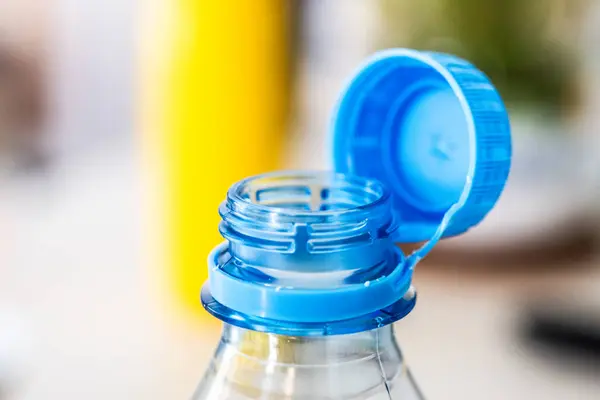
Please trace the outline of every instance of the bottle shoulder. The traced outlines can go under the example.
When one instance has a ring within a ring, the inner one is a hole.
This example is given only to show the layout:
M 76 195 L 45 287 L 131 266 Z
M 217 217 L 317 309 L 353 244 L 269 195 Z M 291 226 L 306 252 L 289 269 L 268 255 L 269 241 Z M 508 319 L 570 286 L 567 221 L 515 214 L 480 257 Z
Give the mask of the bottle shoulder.
M 392 327 L 388 326 L 372 331 L 357 334 L 326 337 L 289 337 L 226 327 L 222 340 L 193 399 L 236 400 L 263 398 L 288 400 L 301 399 L 385 399 L 416 400 L 421 398 L 413 381 L 394 337 Z

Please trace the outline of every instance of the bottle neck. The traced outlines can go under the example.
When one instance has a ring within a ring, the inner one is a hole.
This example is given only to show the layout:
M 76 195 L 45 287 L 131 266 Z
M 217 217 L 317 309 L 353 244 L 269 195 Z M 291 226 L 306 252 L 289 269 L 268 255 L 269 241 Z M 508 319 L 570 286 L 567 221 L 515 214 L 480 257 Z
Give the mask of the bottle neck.
M 298 337 L 253 331 L 228 324 L 224 324 L 221 345 L 231 349 L 249 359 L 262 363 L 303 366 L 314 366 L 357 362 L 375 360 L 384 355 L 385 359 L 394 358 L 401 363 L 401 354 L 395 338 L 393 324 L 369 331 L 343 335 L 315 336 Z
M 220 207 L 221 220 L 220 231 L 229 244 L 229 251 L 233 261 L 226 266 L 227 273 L 247 281 L 259 278 L 274 285 L 301 288 L 330 288 L 345 284 L 362 283 L 387 275 L 398 265 L 392 234 L 397 228 L 393 216 L 389 194 L 380 183 L 356 177 L 322 173 L 277 173 L 250 178 L 235 185 L 229 190 L 227 199 Z

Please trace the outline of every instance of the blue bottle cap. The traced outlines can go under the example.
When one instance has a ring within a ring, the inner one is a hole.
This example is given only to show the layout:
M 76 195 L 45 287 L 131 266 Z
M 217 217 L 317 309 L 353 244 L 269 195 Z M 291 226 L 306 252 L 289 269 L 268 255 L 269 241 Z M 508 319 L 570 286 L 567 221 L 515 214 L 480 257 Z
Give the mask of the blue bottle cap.
M 395 241 L 405 243 L 429 240 L 432 247 L 439 238 L 461 234 L 479 223 L 493 207 L 502 192 L 509 174 L 511 155 L 511 143 L 509 119 L 504 105 L 496 89 L 482 72 L 468 62 L 457 57 L 445 54 L 402 49 L 392 49 L 375 54 L 359 69 L 343 92 L 333 119 L 333 150 L 335 171 L 379 179 L 392 192 L 395 212 L 400 225 Z

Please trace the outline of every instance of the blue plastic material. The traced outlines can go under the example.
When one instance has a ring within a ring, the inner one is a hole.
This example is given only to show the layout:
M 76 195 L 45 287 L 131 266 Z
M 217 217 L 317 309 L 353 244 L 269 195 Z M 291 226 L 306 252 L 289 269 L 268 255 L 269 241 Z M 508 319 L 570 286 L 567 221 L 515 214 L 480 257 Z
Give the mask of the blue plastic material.
M 402 263 L 388 276 L 383 276 L 369 284 L 352 284 L 333 289 L 301 289 L 271 285 L 253 281 L 243 281 L 239 276 L 229 275 L 223 267 L 222 263 L 231 261 L 227 242 L 214 249 L 209 258 L 210 283 L 203 288 L 201 299 L 206 310 L 216 317 L 231 324 L 258 331 L 298 336 L 331 335 L 353 333 L 377 328 L 394 322 L 404 317 L 414 308 L 416 301 L 416 292 L 409 290 L 412 274 L 412 270 Z
M 336 288 L 302 288 L 273 284 L 263 284 L 243 279 L 242 275 L 235 276 L 229 273 L 225 265 L 233 261 L 228 249 L 229 245 L 225 243 L 210 255 L 209 264 L 211 293 L 224 305 L 243 314 L 284 321 L 303 322 L 335 321 L 349 319 L 368 314 L 393 304 L 406 293 L 410 285 L 412 273 L 406 266 L 403 255 L 399 249 L 396 250 L 398 264 L 389 275 L 383 275 L 363 283 L 340 285 Z
M 342 94 L 333 122 L 333 150 L 335 170 L 380 180 L 391 191 L 400 226 L 395 235 L 395 241 L 404 243 L 430 240 L 425 249 L 419 253 L 415 263 L 442 237 L 460 234 L 479 223 L 494 206 L 502 191 L 509 174 L 511 155 L 510 125 L 504 105 L 497 91 L 485 75 L 467 61 L 450 55 L 402 49 L 393 49 L 378 53 L 361 66 Z

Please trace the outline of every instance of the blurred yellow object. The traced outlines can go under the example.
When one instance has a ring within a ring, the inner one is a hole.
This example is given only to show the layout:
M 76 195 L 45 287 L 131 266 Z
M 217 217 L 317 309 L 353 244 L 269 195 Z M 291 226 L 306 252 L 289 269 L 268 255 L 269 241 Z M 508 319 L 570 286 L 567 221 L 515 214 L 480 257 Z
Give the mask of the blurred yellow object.
M 144 85 L 159 86 L 144 92 L 154 98 L 148 102 L 154 111 L 146 113 L 158 135 L 161 157 L 165 163 L 167 204 L 166 226 L 170 274 L 178 298 L 191 310 L 200 310 L 199 291 L 207 276 L 207 256 L 210 250 L 222 240 L 218 232 L 219 216 L 217 210 L 230 184 L 247 176 L 276 168 L 281 154 L 289 96 L 288 78 L 288 41 L 286 3 L 278 0 L 239 0 L 235 1 L 171 0 L 166 24 L 157 24 L 153 28 L 168 31 L 166 43 L 155 45 L 168 47 L 161 50 L 166 61 L 162 69 L 152 69 L 144 79 Z M 154 52 L 149 42 L 144 46 Z

